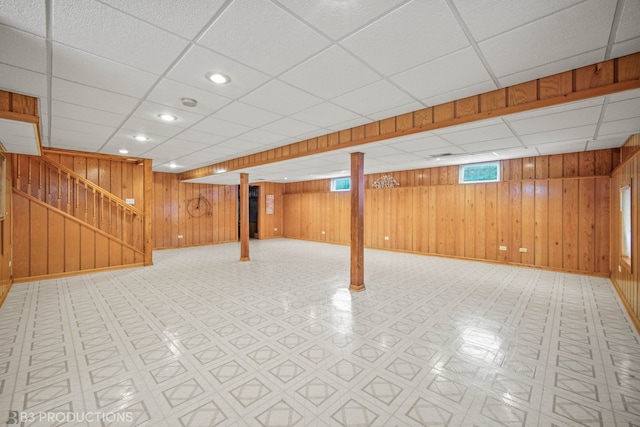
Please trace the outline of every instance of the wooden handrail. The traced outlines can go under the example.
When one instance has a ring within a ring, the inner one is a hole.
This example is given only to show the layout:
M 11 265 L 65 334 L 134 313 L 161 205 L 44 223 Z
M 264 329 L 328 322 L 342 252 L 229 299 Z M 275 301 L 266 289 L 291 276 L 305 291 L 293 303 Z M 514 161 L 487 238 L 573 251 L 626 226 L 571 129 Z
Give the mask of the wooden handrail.
M 143 216 L 143 212 L 136 208 L 128 204 L 122 199 L 105 190 L 92 182 L 81 176 L 71 169 L 46 156 L 42 156 L 37 158 L 57 168 L 61 171 L 67 174 L 78 182 L 89 187 L 96 192 L 104 195 L 109 200 L 115 202 L 115 204 L 120 206 L 138 216 Z

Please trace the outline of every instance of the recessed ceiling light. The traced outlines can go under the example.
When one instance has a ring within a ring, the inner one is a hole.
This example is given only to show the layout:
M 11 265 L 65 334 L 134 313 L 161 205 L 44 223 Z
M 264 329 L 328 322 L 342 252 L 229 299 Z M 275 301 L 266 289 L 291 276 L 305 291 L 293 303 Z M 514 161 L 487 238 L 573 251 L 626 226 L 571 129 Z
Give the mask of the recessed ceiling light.
M 169 164 L 169 167 L 173 169 L 177 168 L 177 165 L 176 164 L 172 162 L 172 163 Z
M 128 150 L 126 149 L 120 149 L 119 152 L 121 154 L 128 154 Z
M 163 114 L 158 114 L 158 117 L 163 120 L 166 121 L 173 121 L 177 120 L 177 117 L 173 115 L 165 113 L 161 113 Z
M 217 73 L 210 73 L 206 74 L 207 79 L 214 83 L 219 84 L 225 84 L 229 82 L 230 78 L 227 76 L 223 74 L 219 73 L 215 72 Z
M 148 141 L 149 139 L 149 138 L 143 135 L 135 135 L 134 138 L 135 139 L 138 141 Z

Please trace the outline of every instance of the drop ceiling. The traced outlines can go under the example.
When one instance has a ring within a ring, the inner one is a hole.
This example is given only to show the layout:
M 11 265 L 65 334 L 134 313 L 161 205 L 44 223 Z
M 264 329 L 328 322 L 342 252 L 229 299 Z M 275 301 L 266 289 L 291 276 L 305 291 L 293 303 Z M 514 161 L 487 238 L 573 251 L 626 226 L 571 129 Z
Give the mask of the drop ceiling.
M 177 173 L 397 115 L 640 51 L 640 2 L 633 0 L 490 0 L 366 0 L 152 0 L 133 2 L 129 0 L 27 0 L 0 3 L 0 89 L 39 97 L 42 146 L 115 155 L 126 149 L 126 156 L 152 158 L 155 171 Z M 366 174 L 469 162 L 619 147 L 630 134 L 640 132 L 640 90 L 636 90 L 360 146 L 357 150 L 365 152 Z M 349 152 L 343 150 L 247 169 L 252 181 L 287 182 L 345 175 L 349 168 Z M 201 182 L 237 184 L 237 172 L 202 178 Z M 221 72 L 231 79 L 226 85 L 216 85 L 205 78 L 210 72 Z M 182 105 L 183 97 L 198 100 L 195 108 Z M 158 119 L 162 112 L 178 118 L 170 123 Z M 135 135 L 143 135 L 149 140 L 136 142 Z

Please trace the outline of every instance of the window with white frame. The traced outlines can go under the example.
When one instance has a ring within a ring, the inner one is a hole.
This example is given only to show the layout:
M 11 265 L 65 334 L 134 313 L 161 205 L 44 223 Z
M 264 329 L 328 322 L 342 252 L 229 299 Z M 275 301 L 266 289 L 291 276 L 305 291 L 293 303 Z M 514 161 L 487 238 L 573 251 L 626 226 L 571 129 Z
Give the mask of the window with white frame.
M 350 191 L 350 187 L 351 181 L 350 177 L 344 177 L 340 178 L 335 178 L 331 180 L 331 191 L 335 192 L 340 191 Z
M 500 162 L 489 162 L 485 163 L 469 164 L 459 166 L 459 183 L 464 184 L 469 183 L 473 183 L 496 182 L 500 181 Z

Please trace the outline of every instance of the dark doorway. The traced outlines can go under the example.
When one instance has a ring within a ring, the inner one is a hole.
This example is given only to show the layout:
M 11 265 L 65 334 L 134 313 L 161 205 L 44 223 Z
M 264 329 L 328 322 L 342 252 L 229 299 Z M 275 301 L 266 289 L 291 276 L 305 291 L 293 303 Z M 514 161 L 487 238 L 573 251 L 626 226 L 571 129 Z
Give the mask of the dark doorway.
M 258 225 L 259 197 L 259 186 L 249 186 L 249 224 L 250 238 L 258 238 L 259 224 Z

